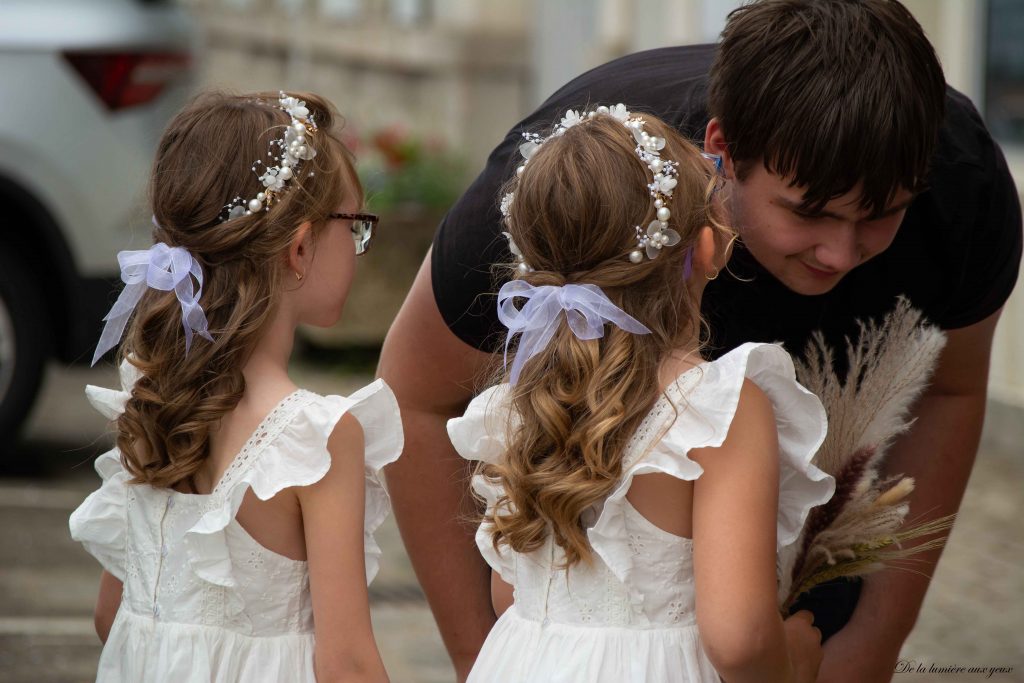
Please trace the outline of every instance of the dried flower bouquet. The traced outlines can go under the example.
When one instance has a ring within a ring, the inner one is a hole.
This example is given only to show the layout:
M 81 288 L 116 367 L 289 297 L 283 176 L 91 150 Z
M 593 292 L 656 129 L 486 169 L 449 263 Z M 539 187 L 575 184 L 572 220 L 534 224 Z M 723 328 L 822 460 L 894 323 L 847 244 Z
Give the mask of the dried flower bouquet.
M 829 502 L 812 510 L 793 551 L 780 558 L 779 601 L 785 614 L 799 596 L 818 584 L 838 578 L 860 576 L 942 544 L 943 538 L 933 538 L 907 548 L 903 543 L 937 534 L 952 527 L 952 515 L 907 527 L 909 507 L 906 497 L 914 488 L 914 479 L 900 475 L 881 480 L 880 467 L 892 442 L 912 426 L 909 411 L 929 380 L 946 340 L 942 332 L 922 321 L 922 315 L 902 296 L 880 325 L 873 321 L 859 323 L 860 338 L 847 344 L 848 373 L 842 380 L 833 368 L 833 353 L 819 333 L 810 342 L 805 360 L 796 364 L 798 380 L 822 400 L 829 421 L 828 434 L 813 463 L 836 479 L 836 492 Z

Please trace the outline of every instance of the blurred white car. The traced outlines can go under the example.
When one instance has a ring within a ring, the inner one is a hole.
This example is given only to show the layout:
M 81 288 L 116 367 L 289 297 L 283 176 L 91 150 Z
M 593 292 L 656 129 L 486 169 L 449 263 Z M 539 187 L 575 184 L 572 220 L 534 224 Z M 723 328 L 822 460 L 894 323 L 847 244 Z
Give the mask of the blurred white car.
M 114 299 L 119 275 L 115 253 L 147 239 L 151 225 L 143 200 L 154 149 L 166 122 L 187 98 L 192 79 L 196 33 L 188 13 L 173 0 L 1 0 L 0 5 L 0 247 L 0 444 L 8 445 L 33 404 L 47 359 L 52 357 L 64 362 L 88 361 L 102 327 L 101 319 Z

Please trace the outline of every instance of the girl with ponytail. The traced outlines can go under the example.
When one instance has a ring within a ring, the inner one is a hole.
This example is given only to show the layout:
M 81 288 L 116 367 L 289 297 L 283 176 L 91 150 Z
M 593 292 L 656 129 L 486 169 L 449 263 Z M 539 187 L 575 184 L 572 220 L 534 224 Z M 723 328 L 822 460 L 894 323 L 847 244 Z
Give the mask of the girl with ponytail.
M 121 391 L 87 387 L 88 399 L 116 425 L 116 447 L 98 458 L 95 467 L 105 482 L 70 517 L 71 534 L 104 565 L 95 623 L 105 645 L 99 664 L 98 681 L 244 681 L 387 680 L 370 625 L 367 585 L 377 571 L 379 551 L 372 534 L 390 510 L 379 472 L 401 452 L 403 436 L 396 400 L 381 380 L 349 396 L 321 396 L 294 386 L 286 371 L 297 325 L 331 326 L 339 319 L 359 255 L 367 250 L 377 218 L 362 212 L 363 196 L 350 154 L 338 137 L 337 116 L 328 102 L 313 94 L 258 93 L 244 96 L 212 92 L 201 95 L 171 121 L 159 144 L 150 184 L 154 246 L 118 254 L 125 287 L 108 315 L 93 363 L 120 342 Z
M 471 488 L 485 508 L 476 543 L 492 568 L 494 607 L 500 615 L 473 668 L 469 681 L 719 681 L 813 681 L 821 656 L 819 636 L 804 612 L 783 622 L 775 601 L 777 555 L 793 544 L 808 510 L 830 498 L 835 482 L 809 462 L 826 432 L 822 404 L 795 381 L 791 358 L 776 344 L 746 344 L 710 363 L 700 356 L 707 329 L 699 314 L 703 288 L 725 265 L 733 235 L 724 223 L 722 196 L 729 191 L 716 162 L 655 117 L 630 112 L 621 104 L 588 112 L 568 111 L 548 137 L 528 132 L 520 149 L 526 160 L 506 186 L 501 205 L 514 262 L 498 294 L 499 317 L 507 327 L 503 381 L 472 400 L 464 416 L 448 422 L 449 436 L 462 457 L 480 462 Z

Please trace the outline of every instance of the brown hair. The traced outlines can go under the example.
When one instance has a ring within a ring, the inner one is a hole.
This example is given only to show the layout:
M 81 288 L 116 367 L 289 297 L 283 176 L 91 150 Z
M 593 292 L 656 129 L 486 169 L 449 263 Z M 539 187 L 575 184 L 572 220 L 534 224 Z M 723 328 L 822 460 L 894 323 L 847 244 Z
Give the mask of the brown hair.
M 638 156 L 631 132 L 610 116 L 598 115 L 549 140 L 533 155 L 523 173 L 504 188 L 515 193 L 506 226 L 533 271 L 519 277 L 534 286 L 585 283 L 599 286 L 613 303 L 648 327 L 652 334 L 634 335 L 609 324 L 600 340 L 579 340 L 563 322 L 546 348 L 526 362 L 512 392 L 507 454 L 501 463 L 481 466 L 480 473 L 503 485 L 505 495 L 485 518 L 494 524 L 493 542 L 524 553 L 537 549 L 550 533 L 565 552 L 567 565 L 592 557 L 582 522 L 583 513 L 610 493 L 621 474 L 624 446 L 658 397 L 658 367 L 667 354 L 700 333 L 699 301 L 690 296 L 683 277 L 685 258 L 704 225 L 719 226 L 713 214 L 710 196 L 714 181 L 710 165 L 678 132 L 657 119 L 644 115 L 646 132 L 667 139 L 661 158 L 678 162 L 678 182 L 670 202 L 670 226 L 682 236 L 680 244 L 663 250 L 657 259 L 631 263 L 628 253 L 637 248 L 634 226 L 646 226 L 655 218 L 655 208 L 648 187 L 652 174 Z
M 719 120 L 741 181 L 754 163 L 762 163 L 768 171 L 792 179 L 793 185 L 806 187 L 801 210 L 819 212 L 828 201 L 864 183 L 859 205 L 874 216 L 881 214 L 900 187 L 915 193 L 922 189 L 944 114 L 945 84 L 941 66 L 919 23 L 897 0 L 761 0 L 730 12 L 710 75 L 709 114 Z
M 252 198 L 263 189 L 252 160 L 266 160 L 271 141 L 280 137 L 291 118 L 277 106 L 278 93 L 242 95 L 209 92 L 200 95 L 171 120 L 158 146 L 149 189 L 155 223 L 154 240 L 185 247 L 200 262 L 204 277 L 201 304 L 208 320 L 212 343 L 195 336 L 187 355 L 180 306 L 173 292 L 146 289 L 122 342 L 120 355 L 143 373 L 117 422 L 117 443 L 125 466 L 135 482 L 164 488 L 190 482 L 208 455 L 209 435 L 224 415 L 235 407 L 246 389 L 242 369 L 277 308 L 288 246 L 301 223 L 311 221 L 315 233 L 325 225 L 327 215 L 347 196 L 363 196 L 350 155 L 336 134 L 336 115 L 329 102 L 311 93 L 295 93 L 307 105 L 319 130 L 307 137 L 317 156 L 301 165 L 271 209 L 225 221 L 225 206 L 237 196 Z

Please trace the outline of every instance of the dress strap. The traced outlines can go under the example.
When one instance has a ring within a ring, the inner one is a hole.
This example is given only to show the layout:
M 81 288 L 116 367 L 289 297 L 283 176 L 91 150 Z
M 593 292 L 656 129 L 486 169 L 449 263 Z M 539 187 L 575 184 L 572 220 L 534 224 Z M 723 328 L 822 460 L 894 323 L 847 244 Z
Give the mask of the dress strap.
M 700 381 L 701 370 L 699 365 L 683 373 L 664 389 L 625 445 L 622 466 L 624 472 L 644 457 L 660 440 L 665 433 L 673 424 L 681 411 L 686 410 L 686 393 Z
M 212 492 L 214 497 L 230 490 L 234 482 L 247 471 L 267 446 L 272 444 L 299 411 L 316 400 L 317 394 L 302 389 L 298 389 L 282 399 L 263 419 L 226 469 Z

